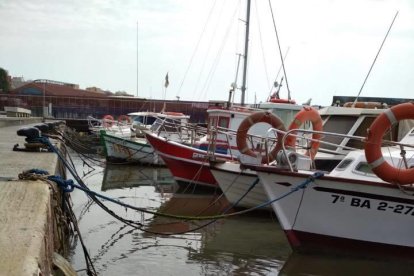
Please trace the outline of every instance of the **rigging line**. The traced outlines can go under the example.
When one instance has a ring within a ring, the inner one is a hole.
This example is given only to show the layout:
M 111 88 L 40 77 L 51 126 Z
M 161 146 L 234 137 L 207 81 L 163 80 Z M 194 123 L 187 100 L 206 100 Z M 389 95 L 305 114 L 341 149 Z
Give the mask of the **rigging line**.
M 221 43 L 216 56 L 212 64 L 205 82 L 204 83 L 202 90 L 201 88 L 202 94 L 202 98 L 205 98 L 207 92 L 212 81 L 214 74 L 215 71 L 218 65 L 226 42 L 229 35 L 228 35 L 231 29 L 237 9 L 236 9 L 231 18 L 227 27 L 226 31 L 224 35 L 224 39 L 222 39 L 222 43 Z
M 190 59 L 190 61 L 183 78 L 180 85 L 177 94 L 178 97 L 180 93 L 184 82 L 191 66 L 194 58 L 199 46 L 206 29 L 207 25 L 209 21 L 213 11 L 216 4 L 216 0 L 215 0 L 212 6 L 211 7 L 206 21 L 197 43 L 192 55 Z
M 279 76 L 280 72 L 282 69 L 282 64 L 279 68 L 278 72 L 275 78 L 274 82 L 276 82 Z M 286 58 L 290 49 L 290 46 L 289 46 L 286 51 L 285 53 L 285 57 L 284 55 L 283 60 L 286 60 Z M 270 98 L 272 91 L 273 87 L 273 85 L 270 89 L 268 98 Z
M 202 91 L 204 91 L 202 94 L 202 98 L 204 98 L 211 84 L 211 81 L 213 78 L 214 73 L 219 63 L 224 47 L 229 36 L 230 31 L 233 25 L 235 15 L 236 15 L 238 9 L 236 9 L 230 19 L 230 23 L 228 26 L 218 52 L 212 66 L 210 70 L 207 78 L 204 84 Z
M 236 52 L 234 64 L 236 69 L 235 80 L 231 85 L 232 88 L 234 85 L 233 91 L 232 95 L 231 96 L 230 103 L 233 104 L 235 95 L 238 88 L 237 85 L 238 80 L 240 63 L 240 59 L 243 55 L 239 53 L 243 52 L 239 48 L 241 44 L 240 39 L 241 41 L 240 30 L 240 24 L 237 24 L 236 31 L 236 36 L 234 40 L 235 44 L 234 46 L 235 48 L 235 54 Z M 238 18 L 241 18 L 241 13 L 242 9 L 240 8 L 241 6 L 241 0 L 239 0 L 238 3 Z
M 236 53 L 234 63 L 235 67 L 238 66 L 240 58 L 238 57 L 242 54 L 237 54 L 241 52 L 241 49 L 239 49 L 241 44 L 240 39 L 241 41 L 241 37 L 240 35 L 241 29 L 239 24 L 237 24 L 236 27 L 236 36 L 234 40 L 235 45 L 234 43 L 235 53 Z M 238 13 L 237 17 L 240 18 L 241 18 L 241 13 L 242 9 L 240 8 L 241 6 L 241 0 L 238 1 L 238 5 L 237 7 Z M 237 74 L 236 77 L 237 79 Z
M 274 15 L 271 3 L 271 1 L 269 0 L 268 2 L 269 4 L 272 17 L 273 21 L 273 25 L 274 27 L 277 40 L 278 47 L 281 60 L 283 70 L 285 78 L 286 85 L 288 92 L 288 100 L 291 100 L 290 89 L 289 87 L 288 80 L 286 73 L 283 57 L 282 55 L 280 43 L 277 31 Z
M 215 41 L 215 37 L 217 33 L 218 32 L 213 32 L 211 39 L 209 40 L 208 47 L 201 66 L 201 69 L 198 75 L 197 81 L 195 86 L 194 91 L 198 91 L 198 87 L 200 83 L 201 78 L 204 71 L 205 66 L 206 68 L 206 64 L 209 54 L 210 54 L 213 43 Z M 219 28 L 220 22 L 224 8 L 224 2 L 222 2 L 222 4 L 215 27 L 214 26 L 214 30 L 216 30 Z
M 392 27 L 397 16 L 399 12 L 400 11 L 397 11 L 387 32 L 377 53 L 373 62 L 368 72 L 357 96 L 352 106 L 354 107 L 362 91 L 367 80 L 374 65 L 378 57 L 385 42 Z
M 256 10 L 256 20 L 258 25 L 258 29 L 260 44 L 262 53 L 262 57 L 264 66 L 265 73 L 268 85 L 269 83 L 270 85 L 269 89 L 270 88 L 271 90 L 272 85 L 270 84 L 269 73 L 268 73 L 264 49 L 263 44 L 262 34 L 260 26 L 260 18 L 257 5 L 257 1 L 254 1 Z

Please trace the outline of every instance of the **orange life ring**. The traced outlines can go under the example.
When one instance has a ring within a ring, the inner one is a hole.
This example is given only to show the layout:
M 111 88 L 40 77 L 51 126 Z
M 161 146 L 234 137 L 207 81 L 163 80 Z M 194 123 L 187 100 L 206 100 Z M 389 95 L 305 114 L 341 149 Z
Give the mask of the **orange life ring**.
M 295 100 L 283 99 L 274 98 L 270 98 L 270 100 L 269 101 L 273 103 L 281 103 L 290 104 L 294 104 L 296 103 Z
M 289 130 L 301 128 L 299 127 L 306 121 L 311 121 L 313 130 L 318 131 L 323 131 L 323 122 L 321 117 L 318 111 L 311 107 L 304 107 L 301 111 L 297 113 L 294 119 L 290 125 Z M 318 150 L 320 143 L 319 141 L 322 136 L 321 134 L 313 133 L 309 151 L 308 150 L 307 155 L 313 160 Z M 295 148 L 296 144 L 296 136 L 290 135 L 286 138 L 285 146 L 292 148 Z
M 373 109 L 377 108 L 381 108 L 384 106 L 379 102 L 355 102 L 355 104 L 352 102 L 347 102 L 342 106 L 347 107 L 364 108 Z
M 246 138 L 249 130 L 254 124 L 262 122 L 270 124 L 273 128 L 285 131 L 285 127 L 281 119 L 275 115 L 269 112 L 265 111 L 261 111 L 252 114 L 245 118 L 241 123 L 237 131 L 237 136 L 236 140 L 238 149 L 242 153 L 253 157 L 257 157 L 257 154 L 253 150 L 248 147 Z M 261 162 L 264 163 L 270 162 L 274 160 L 278 151 L 282 148 L 281 142 L 283 137 L 283 133 L 277 133 L 277 143 L 273 150 L 269 152 L 267 156 L 262 156 Z
M 382 139 L 386 131 L 394 124 L 403 119 L 414 119 L 414 103 L 412 102 L 396 105 L 391 108 L 386 110 L 375 119 L 368 130 L 365 146 L 365 154 L 367 161 L 370 165 L 373 172 L 384 181 L 391 183 L 397 183 L 402 185 L 414 183 L 414 168 L 406 169 L 397 168 L 389 164 L 383 157 L 381 149 Z
M 126 115 L 120 115 L 118 118 L 118 122 L 121 123 L 130 123 L 131 121 L 130 122 L 130 117 Z
M 109 115 L 105 115 L 102 120 L 102 122 L 103 126 L 107 128 L 107 127 L 111 127 L 113 124 L 114 120 L 113 116 Z

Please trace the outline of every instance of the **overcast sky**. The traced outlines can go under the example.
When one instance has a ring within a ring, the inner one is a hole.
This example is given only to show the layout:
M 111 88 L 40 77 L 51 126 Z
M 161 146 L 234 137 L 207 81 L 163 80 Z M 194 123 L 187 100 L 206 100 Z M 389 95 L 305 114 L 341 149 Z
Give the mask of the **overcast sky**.
M 83 88 L 94 86 L 113 91 L 125 91 L 136 96 L 138 83 L 138 96 L 159 99 L 164 98 L 164 79 L 168 71 L 170 84 L 166 91 L 166 99 L 175 99 L 178 95 L 181 100 L 226 100 L 231 83 L 236 80 L 237 54 L 243 53 L 245 6 L 246 0 L 126 0 L 122 1 L 98 0 L 0 0 L 0 65 L 13 76 L 22 76 L 26 79 L 48 79 L 78 84 Z M 414 72 L 414 1 L 406 0 L 335 0 L 271 0 L 282 53 L 286 54 L 285 67 L 292 98 L 301 103 L 312 97 L 312 104 L 329 105 L 334 95 L 346 95 L 353 96 L 358 93 L 396 12 L 399 13 L 361 95 L 404 98 L 414 98 L 414 84 L 412 80 Z M 252 0 L 246 103 L 265 101 L 268 96 L 273 82 L 281 66 L 281 62 L 268 0 Z M 281 97 L 287 97 L 286 82 L 281 91 Z M 241 62 L 237 86 L 241 86 Z M 240 90 L 235 97 L 240 102 Z

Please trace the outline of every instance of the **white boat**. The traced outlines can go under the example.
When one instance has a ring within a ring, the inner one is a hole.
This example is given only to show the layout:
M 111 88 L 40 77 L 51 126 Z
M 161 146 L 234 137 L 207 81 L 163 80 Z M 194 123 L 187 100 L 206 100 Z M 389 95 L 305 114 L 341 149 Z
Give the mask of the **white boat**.
M 128 115 L 131 119 L 131 127 L 134 131 L 135 136 L 140 137 L 144 137 L 144 132 L 142 131 L 149 130 L 153 124 L 156 120 L 156 119 L 164 116 L 167 114 L 162 113 L 146 111 L 142 111 L 140 112 L 136 112 L 128 113 Z
M 256 171 L 245 168 L 241 168 L 239 161 L 226 161 L 224 162 L 210 162 L 210 169 L 220 188 L 229 202 L 236 208 L 252 208 L 260 205 L 267 201 L 267 195 L 266 195 L 262 184 L 257 175 Z M 273 209 L 269 205 L 262 208 L 262 209 L 270 211 Z
M 154 152 L 154 150 L 144 137 L 134 137 L 126 138 L 101 130 L 100 134 L 101 140 L 104 145 L 104 151 L 107 159 L 114 162 L 120 163 L 124 162 L 128 163 L 135 162 L 144 164 L 163 165 L 165 164 L 161 158 Z M 180 113 L 170 112 L 163 113 L 159 113 L 157 118 L 150 127 L 149 131 L 173 141 L 180 141 L 188 139 L 191 135 L 184 126 L 188 125 L 189 116 Z
M 247 165 L 250 169 L 256 170 L 275 212 L 291 246 L 295 249 L 306 250 L 350 250 L 354 252 L 370 252 L 384 254 L 388 256 L 412 256 L 414 252 L 413 220 L 414 214 L 414 128 L 398 143 L 393 143 L 392 147 L 381 148 L 382 136 L 391 124 L 403 119 L 414 119 L 414 105 L 410 103 L 395 106 L 380 115 L 369 128 L 365 148 L 365 155 L 363 150 L 351 151 L 333 171 L 320 177 L 309 167 L 298 167 L 294 170 L 290 170 L 283 166 Z M 297 158 L 309 158 L 293 152 Z M 388 165 L 387 169 L 381 168 Z
M 91 116 L 87 116 L 89 131 L 97 136 L 99 136 L 101 130 L 105 130 L 107 132 L 119 137 L 130 138 L 133 133 L 131 129 L 131 125 L 129 117 L 125 115 L 121 115 L 118 120 L 114 120 L 113 116 L 109 115 L 105 115 L 102 119 L 97 119 Z
M 323 129 L 327 129 L 330 132 L 339 132 L 345 136 L 341 137 L 334 137 L 327 135 L 321 138 L 324 143 L 320 144 L 319 151 L 316 155 L 313 161 L 317 169 L 325 171 L 331 171 L 344 157 L 350 148 L 362 148 L 363 143 L 357 143 L 348 137 L 355 135 L 361 135 L 362 131 L 368 127 L 376 117 L 384 111 L 384 109 L 374 109 L 343 107 L 326 107 L 319 110 L 319 113 L 323 119 Z M 253 208 L 267 201 L 267 197 L 262 184 L 258 179 L 256 172 L 242 166 L 238 162 L 232 161 L 223 161 L 221 162 L 210 162 L 210 169 L 222 191 L 231 203 L 243 208 Z M 284 109 L 276 109 L 271 111 L 285 118 Z M 262 209 L 271 210 L 271 206 L 263 206 Z M 288 117 L 290 121 L 295 121 L 295 117 Z M 334 147 L 331 143 L 337 143 L 338 146 Z M 304 127 L 309 128 L 309 126 Z

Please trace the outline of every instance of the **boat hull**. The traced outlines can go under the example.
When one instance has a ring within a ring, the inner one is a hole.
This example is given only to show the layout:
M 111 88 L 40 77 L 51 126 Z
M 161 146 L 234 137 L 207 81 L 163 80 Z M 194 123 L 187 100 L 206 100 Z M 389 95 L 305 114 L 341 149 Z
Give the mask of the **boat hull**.
M 177 182 L 181 182 L 201 185 L 216 188 L 218 187 L 218 183 L 211 172 L 210 168 L 209 157 L 205 151 L 179 143 L 165 139 L 150 133 L 146 133 L 146 138 L 166 164 Z M 214 154 L 218 157 L 229 159 L 227 155 Z
M 273 209 L 277 215 L 280 223 L 293 249 L 349 249 L 353 251 L 358 248 L 365 251 L 386 250 L 396 249 L 406 252 L 414 253 L 414 238 L 412 234 L 414 230 L 414 200 L 412 196 L 399 190 L 398 187 L 390 184 L 331 177 L 325 177 L 315 180 L 304 189 L 294 192 L 286 197 L 272 203 Z M 281 173 L 258 171 L 259 177 L 263 183 L 267 195 L 270 200 L 278 198 L 282 195 L 291 192 L 296 185 L 305 181 L 309 176 L 308 174 L 294 173 Z
M 241 171 L 239 163 L 235 163 L 225 162 L 227 163 L 218 164 L 211 166 L 211 172 L 217 181 L 220 188 L 223 192 L 229 202 L 233 205 L 237 203 L 235 207 L 250 208 L 256 207 L 263 204 L 269 200 L 264 190 L 263 185 L 255 172 L 247 169 Z M 272 211 L 272 207 L 268 205 L 258 209 L 263 210 Z
M 129 139 L 125 139 L 111 135 L 101 132 L 101 139 L 104 144 L 106 156 L 108 160 L 119 162 L 134 162 L 144 164 L 161 165 L 165 165 L 162 159 L 156 154 L 154 150 L 148 142 L 143 138 L 137 138 L 134 140 Z

